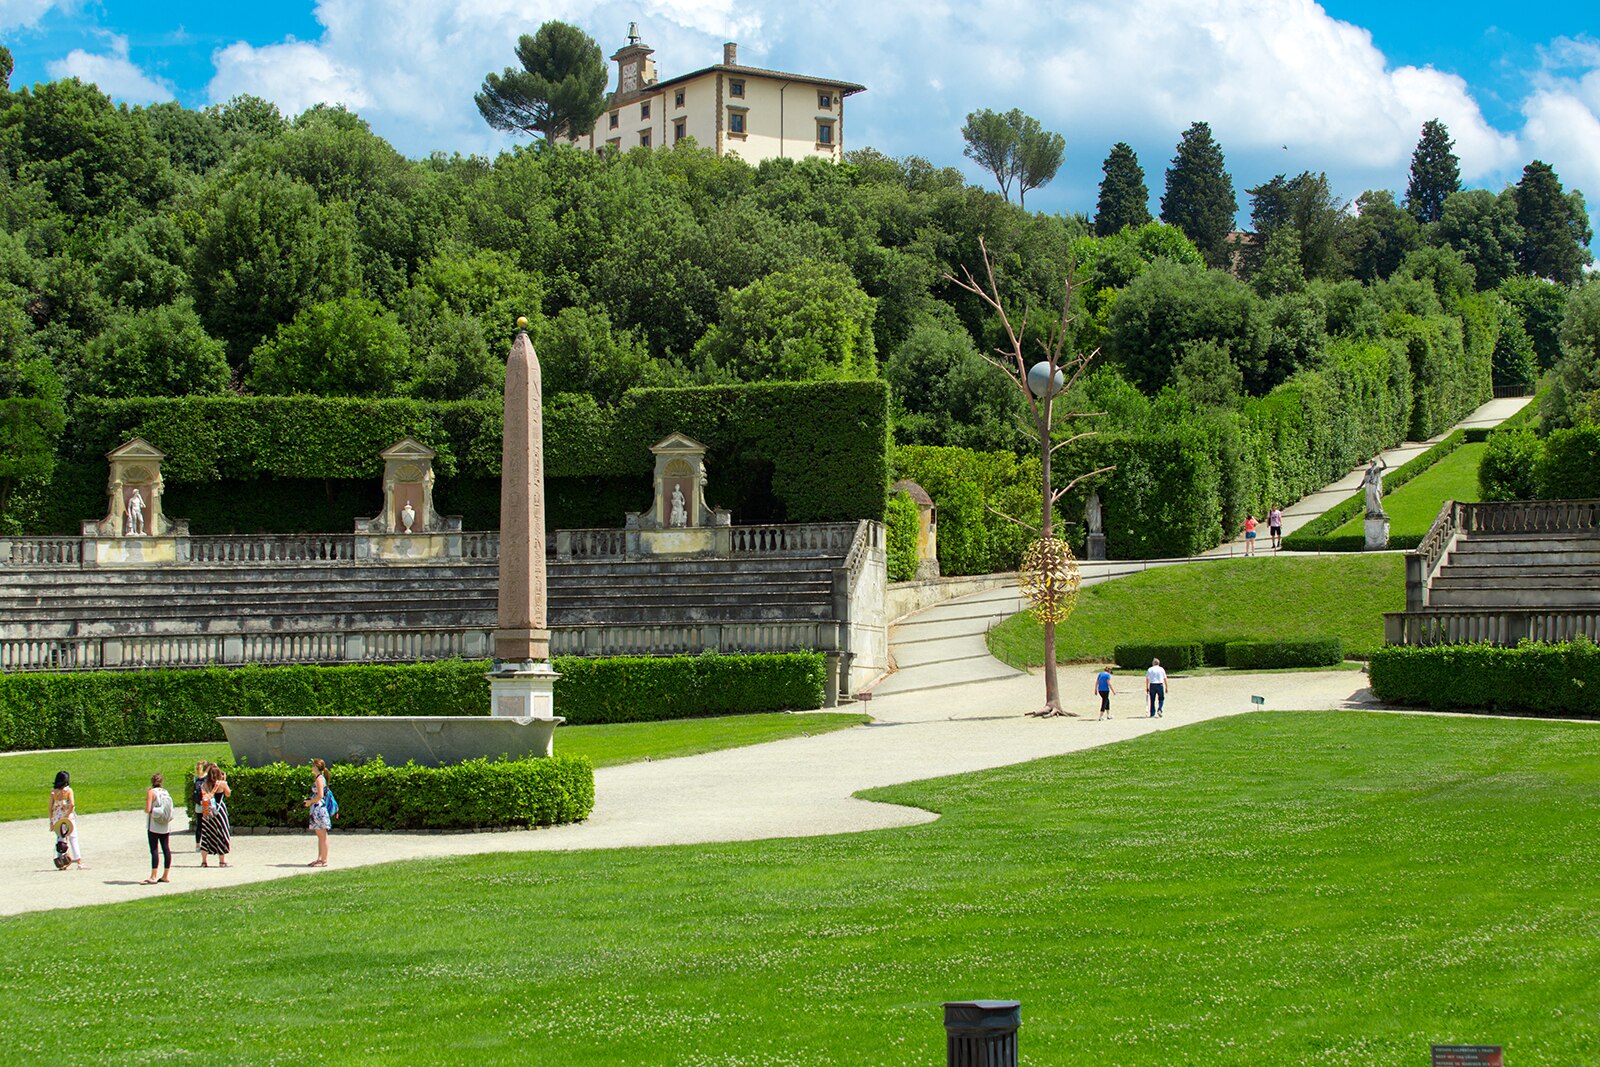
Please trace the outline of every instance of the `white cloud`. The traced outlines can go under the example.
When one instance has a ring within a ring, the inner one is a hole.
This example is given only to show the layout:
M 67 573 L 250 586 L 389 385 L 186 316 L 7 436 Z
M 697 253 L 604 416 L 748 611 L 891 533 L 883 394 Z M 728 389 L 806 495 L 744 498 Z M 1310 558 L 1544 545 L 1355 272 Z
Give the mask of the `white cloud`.
M 172 87 L 164 81 L 151 77 L 130 60 L 127 37 L 111 35 L 109 39 L 111 54 L 95 54 L 82 49 L 73 49 L 64 58 L 50 62 L 47 68 L 52 79 L 75 77 L 84 82 L 96 85 L 102 92 L 116 100 L 133 104 L 146 104 L 169 101 L 175 98 Z
M 76 5 L 69 0 L 0 0 L 0 30 L 7 30 L 19 28 L 29 28 L 35 26 L 45 14 L 55 7 L 70 9 Z
M 207 88 L 212 99 L 220 103 L 240 94 L 256 95 L 275 102 L 286 114 L 294 115 L 318 103 L 341 104 L 353 110 L 363 109 L 370 99 L 363 88 L 361 73 L 342 66 L 317 45 L 292 41 L 258 48 L 241 41 L 219 51 L 214 58 L 217 72 Z

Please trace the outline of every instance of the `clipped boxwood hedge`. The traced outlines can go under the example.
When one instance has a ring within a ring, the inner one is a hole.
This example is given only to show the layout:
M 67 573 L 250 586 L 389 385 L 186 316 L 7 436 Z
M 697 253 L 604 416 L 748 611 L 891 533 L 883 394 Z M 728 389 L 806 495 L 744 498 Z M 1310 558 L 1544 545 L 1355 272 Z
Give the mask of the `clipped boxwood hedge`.
M 333 765 L 327 780 L 340 805 L 334 830 L 353 828 L 384 830 L 447 830 L 545 826 L 581 821 L 591 813 L 595 798 L 593 767 L 586 756 L 558 755 L 546 758 L 492 761 L 481 759 L 443 767 L 387 766 L 380 758 L 361 765 Z M 309 815 L 303 802 L 312 794 L 312 768 L 276 763 L 263 767 L 225 766 L 232 791 L 228 803 L 230 823 L 237 827 L 307 827 Z
M 224 738 L 216 716 L 415 715 L 475 716 L 488 713 L 488 662 L 444 661 L 402 665 L 260 666 L 0 675 L 0 751 L 213 741 Z M 558 658 L 553 665 L 562 676 L 555 689 L 556 713 L 576 724 L 653 720 L 821 707 L 825 658 L 815 651 L 777 654 L 709 654 L 692 657 Z
M 1515 647 L 1474 644 L 1423 646 L 1386 646 L 1373 651 L 1368 667 L 1373 693 L 1384 702 L 1449 710 L 1486 711 L 1600 719 L 1600 647 L 1586 641 L 1566 643 L 1523 643 Z
M 1296 640 L 1236 641 L 1226 645 L 1227 666 L 1231 669 L 1252 670 L 1329 666 L 1339 665 L 1344 659 L 1342 639 L 1336 636 Z
M 1118 667 L 1143 670 L 1151 666 L 1153 660 L 1160 659 L 1163 667 L 1170 672 L 1189 670 L 1204 664 L 1203 645 L 1197 641 L 1186 642 L 1117 644 L 1114 650 L 1114 660 Z

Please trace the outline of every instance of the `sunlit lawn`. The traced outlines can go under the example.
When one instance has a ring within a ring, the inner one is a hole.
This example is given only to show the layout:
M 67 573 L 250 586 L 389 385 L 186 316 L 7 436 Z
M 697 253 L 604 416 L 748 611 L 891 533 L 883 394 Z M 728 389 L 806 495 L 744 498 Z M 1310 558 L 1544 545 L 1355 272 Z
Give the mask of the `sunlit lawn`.
M 1024 1064 L 1426 1064 L 1430 1042 L 1500 1043 L 1516 1067 L 1600 1063 L 1600 880 L 1593 877 L 1600 812 L 1600 728 L 1581 724 L 1289 711 L 1218 720 L 1050 760 L 870 793 L 944 813 L 934 824 L 868 834 L 709 846 L 484 856 L 352 870 L 183 896 L 1 920 L 0 988 L 9 996 L 0 1063 L 302 1063 L 795 1064 L 942 1064 L 942 1000 L 1009 997 L 1022 1001 Z
M 1342 636 L 1348 656 L 1360 656 L 1383 643 L 1383 612 L 1404 610 L 1404 564 L 1399 554 L 1348 555 L 1314 557 L 1269 557 L 1198 562 L 1154 569 L 1083 589 L 1075 612 L 1056 629 L 1059 661 L 1109 661 L 1117 644 L 1207 638 L 1305 638 L 1328 635 Z M 990 652 L 1013 667 L 1037 666 L 1043 663 L 1043 628 L 1030 613 L 1012 617 L 989 632 Z
M 70 772 L 78 808 L 85 813 L 142 808 L 151 773 L 162 772 L 175 799 L 182 805 L 188 780 L 198 759 L 223 760 L 231 755 L 225 742 L 184 745 L 134 746 L 0 756 L 0 820 L 47 817 L 49 787 L 57 770 Z M 561 727 L 556 734 L 557 752 L 587 755 L 599 767 L 650 759 L 662 759 L 840 729 L 867 721 L 867 716 L 850 713 L 783 714 L 777 713 L 646 723 Z
M 1445 500 L 1474 502 L 1480 499 L 1477 475 L 1479 463 L 1487 447 L 1486 443 L 1470 443 L 1460 446 L 1443 459 L 1383 499 L 1384 510 L 1390 515 L 1390 537 L 1426 535 Z M 1364 518 L 1358 515 L 1334 531 L 1333 536 L 1362 535 Z

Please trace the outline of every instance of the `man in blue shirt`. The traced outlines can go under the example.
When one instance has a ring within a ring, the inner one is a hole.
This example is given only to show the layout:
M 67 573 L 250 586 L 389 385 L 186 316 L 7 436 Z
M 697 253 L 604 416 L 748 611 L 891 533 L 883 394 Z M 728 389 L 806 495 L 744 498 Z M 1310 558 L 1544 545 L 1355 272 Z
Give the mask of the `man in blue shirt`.
M 1099 695 L 1101 702 L 1099 720 L 1111 718 L 1110 705 L 1110 698 L 1115 692 L 1112 682 L 1111 667 L 1104 667 L 1097 675 L 1095 685 L 1095 692 Z

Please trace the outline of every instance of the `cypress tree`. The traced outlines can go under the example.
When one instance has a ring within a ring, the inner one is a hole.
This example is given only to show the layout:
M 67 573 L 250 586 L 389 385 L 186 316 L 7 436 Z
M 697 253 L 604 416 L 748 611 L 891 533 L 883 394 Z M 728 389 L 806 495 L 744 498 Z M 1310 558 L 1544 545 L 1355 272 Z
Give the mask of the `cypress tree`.
M 1103 165 L 1104 177 L 1100 185 L 1095 220 L 1095 234 L 1103 237 L 1119 232 L 1127 226 L 1141 226 L 1153 220 L 1147 206 L 1149 197 L 1144 174 L 1135 154 L 1129 145 L 1119 142 L 1111 150 Z
M 1535 160 L 1525 167 L 1522 178 L 1514 189 L 1517 222 L 1523 230 L 1523 242 L 1517 253 L 1517 265 L 1524 273 L 1569 285 L 1574 284 L 1582 277 L 1582 268 L 1593 259 L 1587 247 L 1592 235 L 1581 193 L 1566 194 L 1558 177 L 1548 164 Z
M 1161 220 L 1179 228 L 1198 247 L 1211 267 L 1225 267 L 1228 259 L 1227 236 L 1232 231 L 1238 207 L 1231 179 L 1226 171 L 1223 153 L 1205 122 L 1196 122 L 1182 135 L 1175 157 L 1166 172 L 1166 190 L 1161 201 Z
M 1437 222 L 1441 217 L 1446 197 L 1461 189 L 1459 165 L 1447 127 L 1436 118 L 1424 123 L 1419 141 L 1414 151 L 1406 194 L 1406 206 L 1419 223 Z

